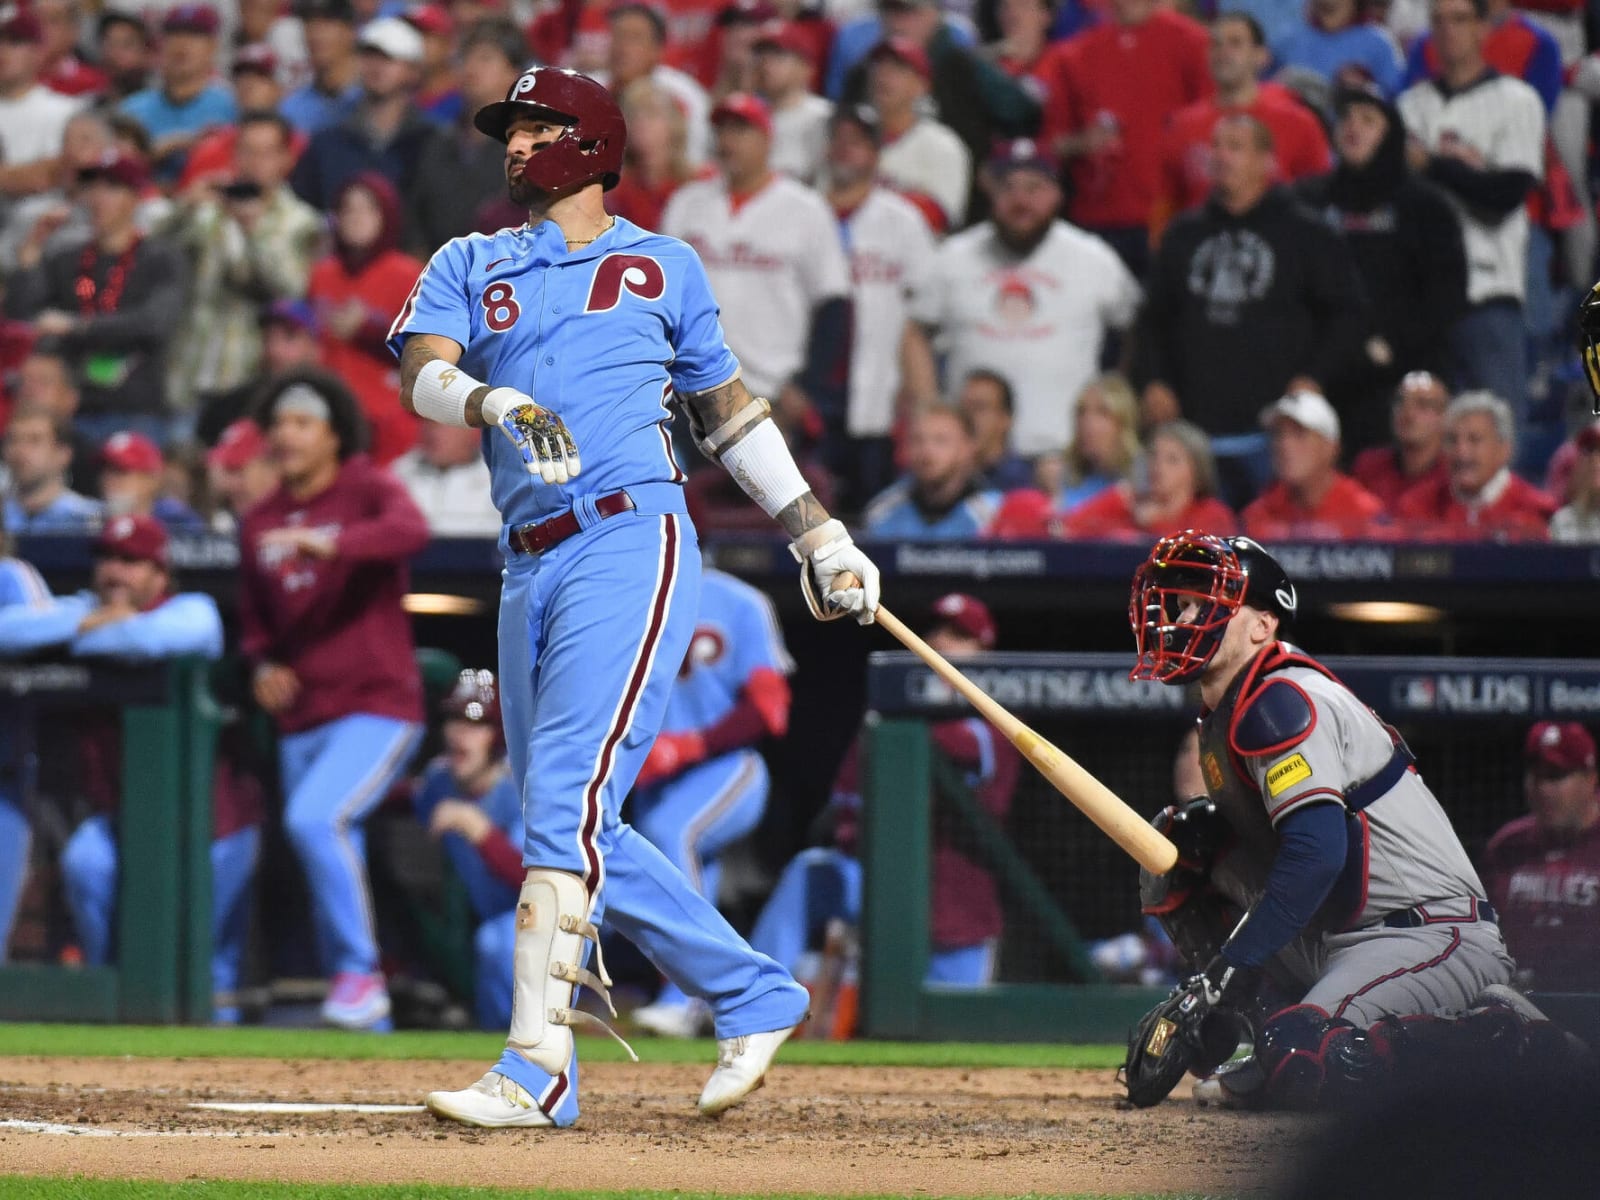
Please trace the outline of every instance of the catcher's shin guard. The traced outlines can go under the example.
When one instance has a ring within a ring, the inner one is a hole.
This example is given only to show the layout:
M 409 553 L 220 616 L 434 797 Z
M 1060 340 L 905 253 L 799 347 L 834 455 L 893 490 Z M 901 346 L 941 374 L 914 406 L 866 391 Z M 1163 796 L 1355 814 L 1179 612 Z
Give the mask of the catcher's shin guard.
M 573 1052 L 572 1025 L 596 1025 L 617 1040 L 637 1062 L 631 1048 L 600 1019 L 571 1007 L 575 985 L 582 984 L 594 989 L 615 1017 L 608 990 L 611 984 L 600 956 L 597 928 L 588 920 L 589 900 L 583 881 L 573 873 L 543 868 L 529 868 L 518 900 L 514 946 L 514 982 L 512 1015 L 508 1045 L 544 1071 L 556 1076 L 568 1066 Z M 592 973 L 583 966 L 587 941 L 593 943 L 597 970 Z

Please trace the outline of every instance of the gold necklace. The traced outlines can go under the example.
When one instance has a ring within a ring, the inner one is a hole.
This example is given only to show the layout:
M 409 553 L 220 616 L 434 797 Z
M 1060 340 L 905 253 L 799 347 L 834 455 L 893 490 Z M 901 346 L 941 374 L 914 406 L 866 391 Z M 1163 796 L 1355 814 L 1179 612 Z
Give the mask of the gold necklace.
M 613 228 L 615 223 L 615 217 L 612 216 L 605 227 L 593 237 L 586 239 L 567 239 L 568 248 L 590 244 L 595 241 Z

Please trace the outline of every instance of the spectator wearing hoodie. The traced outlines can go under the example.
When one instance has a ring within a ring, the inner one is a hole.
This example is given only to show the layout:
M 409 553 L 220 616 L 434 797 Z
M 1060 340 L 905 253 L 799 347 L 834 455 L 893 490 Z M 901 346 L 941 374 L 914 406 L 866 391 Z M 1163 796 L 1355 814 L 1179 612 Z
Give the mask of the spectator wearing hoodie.
M 1347 452 L 1360 450 L 1384 440 L 1388 398 L 1406 373 L 1423 370 L 1442 377 L 1448 364 L 1450 331 L 1466 307 L 1467 266 L 1460 222 L 1443 192 L 1408 169 L 1405 156 L 1406 128 L 1396 107 L 1371 86 L 1342 88 L 1337 94 L 1335 137 L 1339 160 L 1334 172 L 1301 182 L 1297 189 L 1298 198 L 1342 234 L 1371 306 L 1371 322 L 1363 359 L 1346 389 L 1347 399 L 1341 414 Z
M 313 266 L 308 293 L 322 331 L 323 364 L 351 387 L 372 430 L 372 458 L 385 465 L 412 447 L 417 437 L 417 418 L 405 412 L 396 401 L 399 386 L 396 366 L 384 343 L 400 305 L 422 271 L 423 263 L 399 250 L 400 204 L 397 190 L 381 175 L 365 172 L 349 180 L 339 192 L 333 206 L 333 252 Z

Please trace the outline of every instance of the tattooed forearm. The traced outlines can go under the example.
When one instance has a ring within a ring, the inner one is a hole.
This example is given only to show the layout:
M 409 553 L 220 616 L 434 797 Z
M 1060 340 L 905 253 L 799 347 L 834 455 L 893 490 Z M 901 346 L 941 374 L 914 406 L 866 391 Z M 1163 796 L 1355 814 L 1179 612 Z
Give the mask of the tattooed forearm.
M 462 349 L 451 340 L 427 334 L 417 334 L 407 338 L 401 354 L 400 375 L 400 402 L 407 412 L 416 413 L 413 391 L 418 374 L 428 362 L 438 359 L 454 365 L 459 359 Z M 465 419 L 468 426 L 483 426 L 482 402 L 491 389 L 488 385 L 481 385 L 470 394 L 465 405 Z
M 703 393 L 682 395 L 683 404 L 690 421 L 692 434 L 697 445 L 712 461 L 719 461 L 723 452 L 741 440 L 752 429 L 769 415 L 772 406 L 765 400 L 753 397 L 741 379 L 737 377 L 727 383 Z
M 791 539 L 798 539 L 803 534 L 821 525 L 830 519 L 828 512 L 820 503 L 812 492 L 808 491 L 780 511 L 777 518 Z

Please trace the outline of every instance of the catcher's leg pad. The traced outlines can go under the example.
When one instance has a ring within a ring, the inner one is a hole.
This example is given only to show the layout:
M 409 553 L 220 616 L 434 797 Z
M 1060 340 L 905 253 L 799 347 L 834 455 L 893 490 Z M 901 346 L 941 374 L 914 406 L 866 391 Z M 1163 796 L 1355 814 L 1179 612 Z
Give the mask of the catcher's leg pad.
M 631 1049 L 602 1020 L 572 1007 L 575 984 L 592 987 L 615 1017 L 609 994 L 610 981 L 600 956 L 597 928 L 587 919 L 591 904 L 581 877 L 569 872 L 530 867 L 519 895 L 514 940 L 514 982 L 512 1015 L 508 1045 L 544 1071 L 557 1076 L 569 1065 L 573 1051 L 572 1025 L 593 1024 L 612 1036 L 637 1060 Z M 595 949 L 597 973 L 592 973 L 583 966 L 588 941 Z

